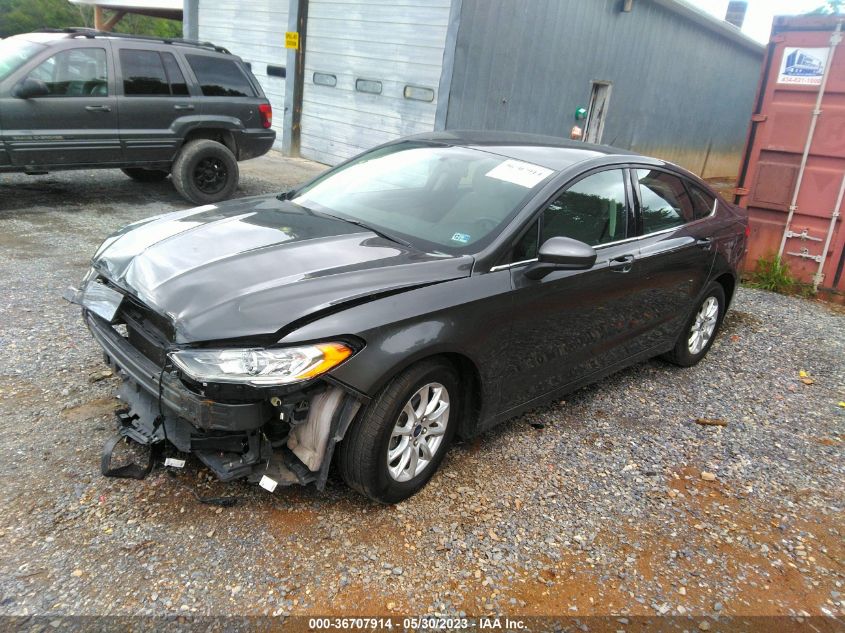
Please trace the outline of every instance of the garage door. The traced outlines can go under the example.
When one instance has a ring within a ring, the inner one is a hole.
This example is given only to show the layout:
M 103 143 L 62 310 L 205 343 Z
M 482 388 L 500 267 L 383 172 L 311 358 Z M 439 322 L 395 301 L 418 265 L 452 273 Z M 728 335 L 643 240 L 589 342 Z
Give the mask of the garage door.
M 308 11 L 301 134 L 301 155 L 328 164 L 336 164 L 366 149 L 401 136 L 433 130 L 444 48 L 451 0 L 310 0 Z
M 256 0 L 248 2 L 240 2 L 236 0 L 200 0 L 198 20 L 199 39 L 223 46 L 249 63 L 252 71 L 258 80 L 271 103 L 274 113 L 273 128 L 277 133 L 276 146 L 281 147 L 283 129 L 286 62 L 287 55 L 284 45 L 284 34 L 288 27 L 288 0 Z

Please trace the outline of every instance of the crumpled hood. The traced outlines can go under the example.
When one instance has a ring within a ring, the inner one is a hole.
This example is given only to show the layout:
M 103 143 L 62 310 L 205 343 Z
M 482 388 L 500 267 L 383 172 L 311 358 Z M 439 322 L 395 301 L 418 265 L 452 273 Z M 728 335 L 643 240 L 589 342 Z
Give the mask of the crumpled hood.
M 159 313 L 168 317 L 175 325 L 177 343 L 209 341 L 271 334 L 308 315 L 351 301 L 365 300 L 371 296 L 469 276 L 473 258 L 429 254 L 401 245 L 352 224 L 312 212 L 271 196 L 262 196 L 161 215 L 128 226 L 105 240 L 92 261 L 96 270 Z

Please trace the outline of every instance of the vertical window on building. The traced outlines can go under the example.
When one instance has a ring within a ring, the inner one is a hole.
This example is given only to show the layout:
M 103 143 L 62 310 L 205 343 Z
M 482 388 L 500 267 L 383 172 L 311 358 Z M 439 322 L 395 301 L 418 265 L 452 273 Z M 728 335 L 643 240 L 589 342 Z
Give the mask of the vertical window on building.
M 253 97 L 255 93 L 247 77 L 238 65 L 233 60 L 203 55 L 186 55 L 187 60 L 199 82 L 204 96 Z

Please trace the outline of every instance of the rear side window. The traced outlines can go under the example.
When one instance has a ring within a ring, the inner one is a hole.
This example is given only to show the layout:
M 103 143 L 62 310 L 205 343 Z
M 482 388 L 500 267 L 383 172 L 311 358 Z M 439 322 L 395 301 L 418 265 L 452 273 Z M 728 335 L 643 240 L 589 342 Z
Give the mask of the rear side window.
M 167 78 L 161 58 L 157 51 L 147 50 L 122 49 L 119 54 L 123 78 L 124 94 L 128 96 L 153 96 L 170 95 L 170 90 Z
M 246 76 L 241 69 L 233 60 L 201 55 L 186 55 L 187 60 L 197 78 L 204 96 L 254 97 L 255 93 Z
M 680 178 L 663 171 L 637 169 L 636 173 L 639 184 L 641 203 L 641 211 L 643 226 L 643 233 L 646 234 L 681 226 L 694 219 L 693 204 Z
M 128 96 L 153 96 L 188 95 L 188 90 L 184 77 L 172 53 L 161 53 L 152 50 L 122 49 L 119 54 L 123 78 L 124 94 Z
M 688 183 L 688 187 L 690 192 L 690 196 L 693 204 L 694 216 L 696 220 L 708 217 L 714 211 L 716 203 L 716 198 L 700 188 Z

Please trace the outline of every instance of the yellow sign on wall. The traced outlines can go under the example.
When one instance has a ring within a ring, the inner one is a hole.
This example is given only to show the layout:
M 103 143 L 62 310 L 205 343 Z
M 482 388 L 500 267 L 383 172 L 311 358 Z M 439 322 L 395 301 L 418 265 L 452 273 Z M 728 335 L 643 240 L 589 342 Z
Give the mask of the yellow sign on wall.
M 292 49 L 299 49 L 299 32 L 285 32 L 285 48 Z

